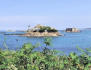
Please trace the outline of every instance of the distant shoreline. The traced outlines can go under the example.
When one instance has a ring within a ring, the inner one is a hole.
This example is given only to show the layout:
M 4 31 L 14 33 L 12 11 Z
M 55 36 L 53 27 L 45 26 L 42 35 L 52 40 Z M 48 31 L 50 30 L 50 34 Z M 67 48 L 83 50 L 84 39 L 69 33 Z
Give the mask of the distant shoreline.
M 39 36 L 35 34 L 36 35 L 29 35 L 31 34 L 27 35 L 23 34 L 17 34 L 14 33 L 10 34 L 3 34 L 6 35 L 13 35 L 25 37 L 53 37 L 64 36 L 62 35 L 56 35 L 52 33 L 51 35 L 41 35 Z

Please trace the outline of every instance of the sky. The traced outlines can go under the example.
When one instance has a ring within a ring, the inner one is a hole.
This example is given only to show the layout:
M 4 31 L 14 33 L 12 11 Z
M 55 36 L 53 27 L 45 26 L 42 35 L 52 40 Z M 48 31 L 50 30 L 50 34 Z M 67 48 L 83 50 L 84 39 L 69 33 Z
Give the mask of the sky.
M 29 24 L 32 27 L 36 25 L 36 24 L 40 24 L 50 26 L 60 30 L 63 29 L 70 27 L 83 28 L 91 28 L 91 0 L 0 0 L 0 30 L 26 30 Z

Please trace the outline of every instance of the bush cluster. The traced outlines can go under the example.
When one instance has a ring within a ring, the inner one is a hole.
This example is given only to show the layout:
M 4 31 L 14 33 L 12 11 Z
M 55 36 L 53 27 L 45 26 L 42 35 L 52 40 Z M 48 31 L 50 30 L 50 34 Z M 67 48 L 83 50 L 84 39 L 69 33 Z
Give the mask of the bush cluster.
M 42 47 L 42 51 L 37 51 L 34 49 L 38 47 L 38 45 L 33 45 L 29 43 L 24 44 L 21 49 L 16 51 L 12 51 L 7 49 L 8 50 L 1 50 L 0 48 L 0 70 L 90 70 L 91 64 L 91 55 L 90 57 L 87 53 L 87 51 L 80 55 L 78 55 L 75 53 L 71 53 L 68 55 L 64 55 L 66 54 L 61 55 L 59 54 L 60 52 L 55 50 L 51 50 L 46 47 L 47 46 L 51 45 L 50 44 L 50 39 L 46 38 L 44 42 L 47 45 L 44 47 Z M 81 48 L 80 50 L 82 50 Z
M 44 27 L 40 27 L 40 29 L 38 31 L 41 32 L 46 32 L 44 31 L 51 32 L 59 32 L 55 29 L 50 28 L 52 27 L 46 26 L 42 26 Z M 38 32 L 37 31 L 36 29 L 34 32 Z

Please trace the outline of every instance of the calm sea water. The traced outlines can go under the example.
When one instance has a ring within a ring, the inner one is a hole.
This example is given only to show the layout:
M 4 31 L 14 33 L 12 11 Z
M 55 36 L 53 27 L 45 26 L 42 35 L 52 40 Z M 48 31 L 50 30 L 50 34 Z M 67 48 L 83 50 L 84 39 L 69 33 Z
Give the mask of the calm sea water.
M 62 31 L 58 31 L 63 34 L 64 34 L 64 36 L 54 37 L 52 37 L 52 44 L 50 48 L 53 49 L 59 50 L 65 52 L 67 54 L 71 52 L 75 52 L 78 53 L 76 46 L 77 48 L 77 46 L 83 49 L 91 47 L 91 30 L 89 29 L 83 29 L 85 30 L 81 30 L 81 32 L 77 33 L 69 33 Z M 0 48 L 5 49 L 6 45 L 10 50 L 15 50 L 21 48 L 24 43 L 30 43 L 34 44 L 39 43 L 42 45 L 40 46 L 46 46 L 43 44 L 44 38 L 42 37 L 39 38 L 35 37 L 29 37 L 31 38 L 27 37 L 25 37 L 10 35 L 4 35 L 4 33 L 0 32 Z M 7 33 L 25 33 L 23 32 L 4 32 Z M 39 50 L 40 50 L 40 48 L 36 48 Z M 5 43 L 7 44 L 4 44 Z

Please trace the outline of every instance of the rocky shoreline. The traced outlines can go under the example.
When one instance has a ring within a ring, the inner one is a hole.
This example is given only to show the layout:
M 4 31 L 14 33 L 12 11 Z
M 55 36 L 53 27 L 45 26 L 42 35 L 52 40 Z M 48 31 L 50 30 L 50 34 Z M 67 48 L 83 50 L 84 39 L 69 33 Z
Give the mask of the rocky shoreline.
M 4 34 L 7 35 L 16 35 L 30 37 L 51 37 L 64 36 L 64 35 L 60 33 L 57 29 L 47 26 L 43 26 L 39 24 L 37 25 L 36 26 L 32 28 L 28 28 L 28 30 L 23 34 Z M 66 28 L 65 32 L 80 32 L 80 30 L 76 28 Z
M 58 32 L 41 32 L 43 33 L 37 32 L 30 32 L 28 33 L 22 34 L 21 36 L 34 37 L 40 37 L 51 36 L 52 37 L 63 36 L 63 35 Z

